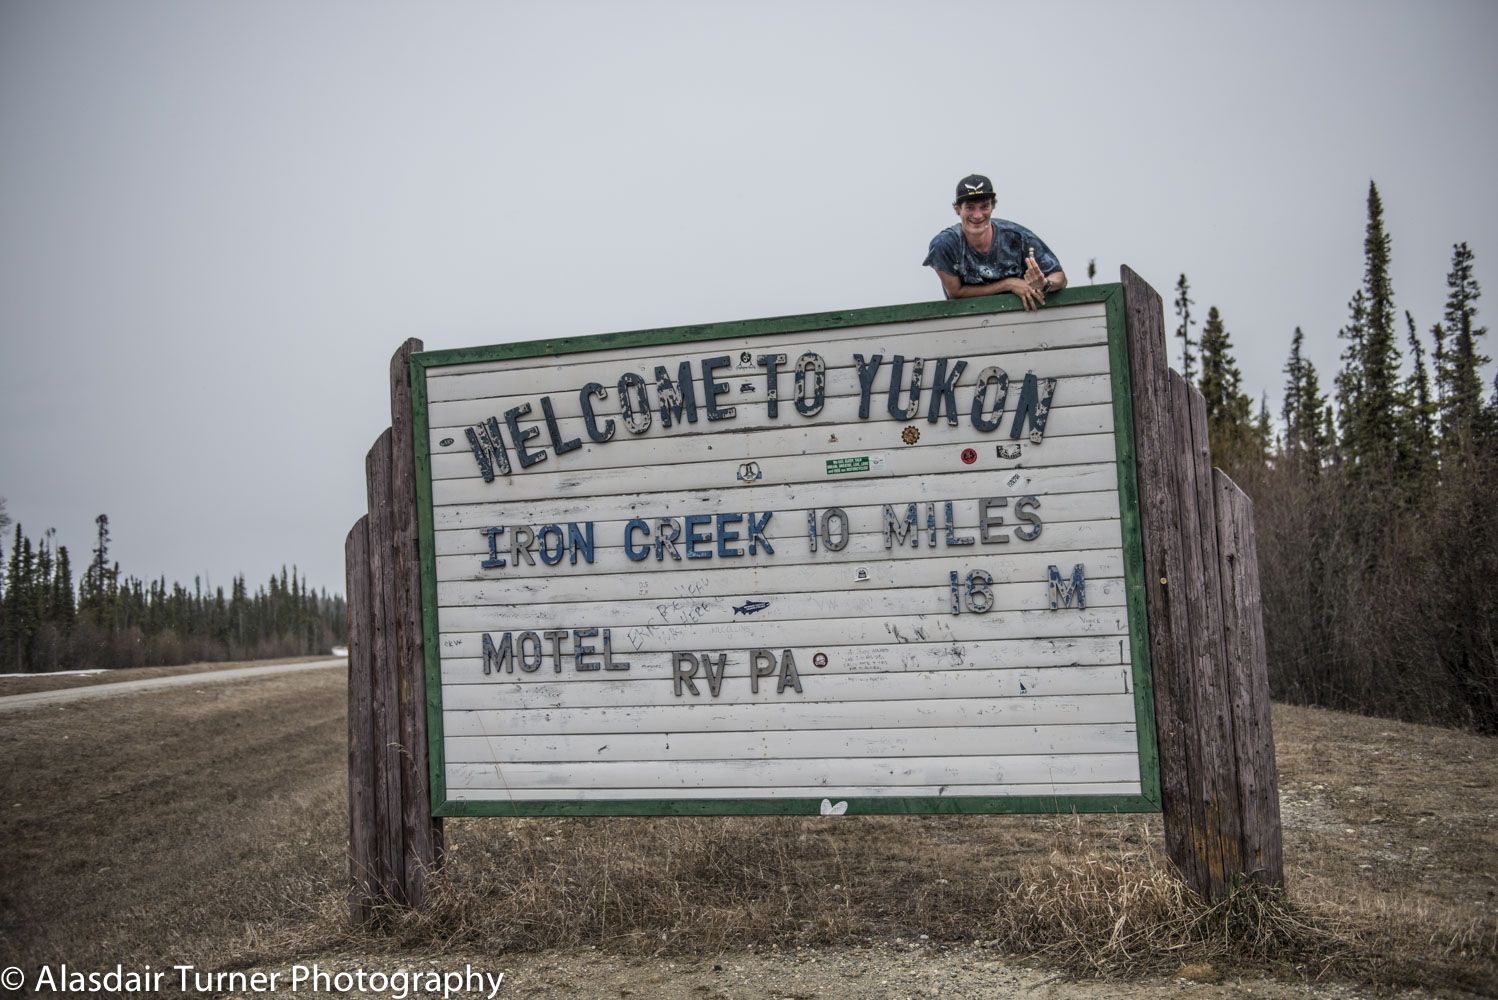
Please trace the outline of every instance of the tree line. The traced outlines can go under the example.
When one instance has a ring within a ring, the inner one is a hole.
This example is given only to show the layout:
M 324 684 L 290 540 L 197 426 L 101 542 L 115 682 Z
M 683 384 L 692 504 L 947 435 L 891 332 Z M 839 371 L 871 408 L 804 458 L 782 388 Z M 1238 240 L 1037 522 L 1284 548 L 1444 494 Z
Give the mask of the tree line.
M 49 529 L 34 543 L 17 523 L 0 588 L 0 672 L 34 672 L 84 668 L 114 668 L 318 654 L 347 641 L 347 611 L 344 597 L 314 590 L 306 580 L 284 568 L 251 594 L 243 574 L 234 576 L 228 595 L 221 586 L 208 593 L 198 577 L 191 589 L 162 577 L 147 582 L 133 576 L 122 577 L 118 563 L 109 560 L 109 519 L 103 513 L 96 518 L 97 537 L 91 560 L 75 586 L 68 548 L 55 542 L 55 530 Z M 0 497 L 0 539 L 11 524 Z
M 1176 283 L 1174 304 L 1183 368 L 1206 397 L 1214 460 L 1253 498 L 1271 688 L 1276 699 L 1498 733 L 1498 382 L 1484 384 L 1481 342 L 1473 250 L 1464 242 L 1453 245 L 1443 316 L 1424 332 L 1408 309 L 1399 315 L 1390 276 L 1391 242 L 1376 184 L 1369 183 L 1363 251 L 1365 277 L 1348 302 L 1341 365 L 1327 391 L 1305 351 L 1306 335 L 1298 326 L 1291 335 L 1277 422 L 1264 393 L 1257 410 L 1244 391 L 1223 316 L 1214 305 L 1194 338 L 1190 286 L 1184 273 Z

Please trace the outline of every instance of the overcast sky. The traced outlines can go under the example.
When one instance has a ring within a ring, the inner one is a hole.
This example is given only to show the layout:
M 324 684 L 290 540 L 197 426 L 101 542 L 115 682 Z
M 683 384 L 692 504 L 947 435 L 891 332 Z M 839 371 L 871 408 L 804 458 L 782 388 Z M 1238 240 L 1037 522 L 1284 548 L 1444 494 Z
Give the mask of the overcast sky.
M 1498 3 L 742 3 L 0 2 L 0 494 L 33 539 L 52 526 L 81 571 L 93 542 L 93 517 L 109 513 L 115 557 L 127 574 L 225 585 L 240 571 L 254 584 L 294 562 L 319 586 L 342 592 L 344 535 L 364 509 L 363 454 L 388 421 L 387 359 L 408 335 L 440 348 L 937 299 L 939 282 L 921 263 L 931 236 L 951 223 L 954 182 L 971 171 L 990 175 L 999 191 L 996 213 L 1036 230 L 1078 284 L 1095 257 L 1102 282 L 1127 262 L 1168 298 L 1179 273 L 1189 275 L 1199 315 L 1221 308 L 1250 394 L 1268 389 L 1277 412 L 1285 357 L 1297 324 L 1328 388 L 1336 368 L 1347 301 L 1360 283 L 1367 183 L 1378 182 L 1391 235 L 1396 302 L 1426 332 L 1440 317 L 1453 242 L 1473 246 L 1487 326 L 1497 326 Z

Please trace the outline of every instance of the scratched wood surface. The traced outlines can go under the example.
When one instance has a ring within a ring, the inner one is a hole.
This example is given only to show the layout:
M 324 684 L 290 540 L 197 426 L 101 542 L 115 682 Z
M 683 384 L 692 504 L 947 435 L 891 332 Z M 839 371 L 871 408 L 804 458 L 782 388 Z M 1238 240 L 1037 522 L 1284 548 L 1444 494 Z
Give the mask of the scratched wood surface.
M 1221 471 L 1211 468 L 1203 395 L 1168 367 L 1161 297 L 1136 274 L 1125 267 L 1123 289 L 1128 325 L 1142 519 L 1145 599 L 1149 609 L 1147 641 L 1158 732 L 1160 786 L 1167 852 L 1192 887 L 1206 897 L 1221 896 L 1241 874 L 1270 883 L 1284 882 L 1281 837 L 1251 502 Z
M 405 848 L 400 751 L 400 718 L 398 661 L 395 655 L 393 536 L 390 484 L 392 453 L 392 430 L 387 427 L 366 455 L 366 481 L 368 508 L 371 628 L 373 715 L 372 754 L 374 762 L 379 873 L 384 896 L 399 901 L 406 901 Z
M 375 794 L 373 687 L 374 683 L 374 653 L 371 647 L 373 624 L 369 570 L 368 514 L 357 521 L 346 538 L 346 575 L 349 629 L 348 706 L 347 710 L 350 821 L 349 882 L 350 917 L 356 925 L 369 920 L 381 886 Z
M 390 363 L 392 458 L 390 485 L 392 562 L 389 576 L 393 595 L 391 648 L 398 680 L 399 721 L 405 885 L 406 897 L 412 906 L 421 907 L 426 899 L 428 874 L 440 864 L 443 841 L 441 819 L 432 816 L 430 795 L 424 658 L 413 437 L 414 433 L 409 358 L 424 345 L 412 337 L 395 352 Z
M 1142 794 L 1106 309 L 1100 303 L 1018 312 L 425 368 L 425 386 L 445 794 L 454 801 L 513 803 L 712 799 L 1138 796 Z M 1057 381 L 1041 439 L 1011 434 L 1026 374 Z M 492 417 L 504 440 L 511 473 L 485 480 L 468 431 Z M 677 381 L 686 362 L 699 419 L 661 418 L 656 367 Z M 619 401 L 621 376 L 640 376 L 653 412 L 650 429 L 631 434 Z M 1083 566 L 1086 606 L 1052 607 L 1051 566 L 1066 585 Z M 953 383 L 952 414 L 932 389 L 939 358 L 967 363 Z M 818 412 L 802 414 L 817 392 L 810 371 L 798 395 L 797 359 L 810 352 L 824 359 Z M 980 373 L 993 367 L 1008 374 L 1002 408 L 991 383 L 973 413 Z M 854 354 L 885 359 L 864 390 Z M 991 542 L 981 541 L 980 501 L 1003 497 L 1006 505 L 989 507 Z M 843 511 L 828 537 L 810 529 L 831 506 Z M 913 359 L 924 358 L 919 405 L 909 404 Z M 775 393 L 759 356 L 783 353 Z M 523 467 L 513 432 L 526 430 L 531 465 Z M 592 439 L 582 404 L 593 406 L 593 431 L 612 434 L 606 443 Z M 718 393 L 704 383 L 703 362 L 728 358 L 710 372 Z M 893 356 L 903 356 L 901 384 L 890 387 Z M 656 547 L 671 518 L 682 534 Z M 966 586 L 971 571 L 987 572 L 973 595 Z M 711 421 L 709 399 L 734 416 Z M 886 540 L 889 515 L 907 532 Z M 1017 515 L 1022 497 L 1041 528 Z

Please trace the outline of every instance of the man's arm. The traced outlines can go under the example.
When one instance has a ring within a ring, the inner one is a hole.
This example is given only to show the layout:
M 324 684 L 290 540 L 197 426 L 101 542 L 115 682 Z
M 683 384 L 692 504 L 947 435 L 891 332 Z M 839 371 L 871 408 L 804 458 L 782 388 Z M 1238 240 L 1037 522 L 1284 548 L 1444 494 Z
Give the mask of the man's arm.
M 1009 278 L 994 282 L 974 285 L 963 283 L 959 278 L 944 271 L 936 270 L 948 298 L 964 298 L 1009 293 L 1019 296 L 1026 310 L 1033 310 L 1044 304 L 1044 295 L 1020 278 Z M 1063 273 L 1058 271 L 1054 273 L 1061 276 L 1063 284 L 1065 279 Z M 1053 276 L 1053 288 L 1057 286 Z

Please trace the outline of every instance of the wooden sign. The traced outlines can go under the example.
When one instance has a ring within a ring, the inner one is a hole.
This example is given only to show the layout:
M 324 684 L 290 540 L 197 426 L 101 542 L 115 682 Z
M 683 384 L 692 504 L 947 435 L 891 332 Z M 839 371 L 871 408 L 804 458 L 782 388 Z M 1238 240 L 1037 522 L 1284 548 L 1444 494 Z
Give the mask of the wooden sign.
M 1067 290 L 1040 312 L 1024 313 L 1005 296 L 411 355 L 433 815 L 1159 810 L 1160 798 L 1144 608 L 1128 365 L 1120 285 Z

